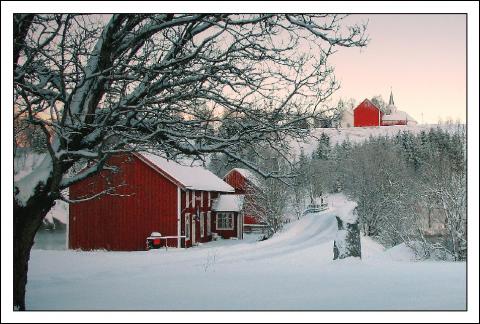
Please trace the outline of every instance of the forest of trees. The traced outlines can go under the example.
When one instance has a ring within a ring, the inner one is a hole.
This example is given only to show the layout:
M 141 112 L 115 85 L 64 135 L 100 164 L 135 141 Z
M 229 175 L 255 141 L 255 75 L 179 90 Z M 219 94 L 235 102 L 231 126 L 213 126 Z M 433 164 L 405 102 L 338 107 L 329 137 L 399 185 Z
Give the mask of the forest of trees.
M 304 206 L 309 203 L 311 198 L 327 193 L 343 192 L 358 204 L 357 210 L 362 234 L 373 238 L 386 247 L 390 247 L 403 243 L 415 250 L 419 257 L 461 261 L 466 259 L 467 251 L 466 228 L 466 141 L 464 125 L 459 125 L 453 133 L 441 128 L 435 128 L 415 134 L 403 131 L 392 137 L 372 137 L 361 143 L 354 143 L 347 141 L 333 145 L 328 135 L 322 134 L 318 139 L 317 147 L 309 157 L 302 150 L 293 164 L 286 163 L 284 158 L 270 152 L 270 161 L 275 161 L 277 170 L 287 171 L 296 176 L 284 180 L 288 185 L 277 179 L 266 180 L 260 204 L 264 203 L 276 225 L 271 235 L 282 228 L 282 224 L 288 221 L 287 212 L 290 205 L 297 216 L 301 217 Z M 221 177 L 232 167 L 246 167 L 238 162 L 229 163 L 227 158 L 216 155 L 209 167 Z M 269 217 L 263 214 L 262 221 Z
M 459 125 L 455 132 L 450 133 L 440 128 L 432 128 L 429 132 L 423 131 L 417 135 L 404 131 L 391 138 L 387 137 L 372 137 L 363 143 L 355 144 L 347 141 L 333 146 L 329 145 L 328 135 L 322 135 L 319 139 L 317 149 L 311 157 L 301 156 L 298 165 L 298 173 L 302 177 L 301 186 L 305 191 L 314 186 L 317 192 L 337 192 L 342 191 L 358 203 L 357 209 L 363 234 L 374 238 L 387 247 L 405 243 L 413 248 L 421 257 L 433 257 L 443 259 L 466 260 L 466 140 L 464 126 Z

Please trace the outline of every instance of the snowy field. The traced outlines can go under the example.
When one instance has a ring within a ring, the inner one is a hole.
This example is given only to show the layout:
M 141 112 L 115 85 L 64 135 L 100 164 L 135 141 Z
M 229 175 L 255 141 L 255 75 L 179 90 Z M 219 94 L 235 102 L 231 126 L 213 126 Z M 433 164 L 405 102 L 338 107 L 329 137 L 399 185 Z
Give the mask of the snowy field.
M 415 261 L 414 254 L 402 245 L 386 251 L 380 245 L 365 237 L 362 241 L 363 260 L 348 259 L 333 261 L 332 246 L 336 231 L 335 206 L 331 204 L 329 210 L 316 214 L 311 214 L 287 226 L 284 231 L 267 241 L 257 242 L 255 235 L 250 235 L 244 240 L 220 240 L 189 249 L 156 250 L 143 252 L 89 252 L 32 250 L 27 289 L 27 308 L 31 310 L 464 310 L 466 306 L 466 264 L 460 263 Z
M 440 128 L 442 130 L 451 133 L 455 133 L 459 131 L 465 131 L 465 124 L 427 124 L 403 126 L 362 127 L 337 128 L 317 128 L 312 130 L 311 135 L 305 142 L 293 142 L 292 145 L 293 151 L 297 156 L 302 149 L 306 155 L 311 155 L 318 145 L 317 139 L 324 133 L 329 136 L 331 145 L 340 144 L 346 140 L 348 140 L 354 143 L 360 143 L 369 139 L 369 137 L 378 137 L 383 136 L 392 137 L 398 134 L 398 133 L 407 132 L 414 134 L 419 134 L 423 131 L 427 133 L 432 129 Z

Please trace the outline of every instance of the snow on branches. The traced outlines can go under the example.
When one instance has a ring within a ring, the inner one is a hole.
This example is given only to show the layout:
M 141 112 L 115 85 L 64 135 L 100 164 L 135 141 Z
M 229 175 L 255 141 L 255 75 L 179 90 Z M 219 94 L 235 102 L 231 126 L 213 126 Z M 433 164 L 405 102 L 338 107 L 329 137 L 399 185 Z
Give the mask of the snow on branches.
M 80 160 L 98 162 L 128 145 L 135 150 L 152 147 L 171 158 L 186 155 L 202 158 L 204 153 L 223 152 L 235 159 L 238 148 L 262 142 L 274 145 L 287 136 L 304 137 L 306 131 L 297 126 L 301 121 L 313 118 L 322 111 L 322 104 L 338 87 L 327 60 L 336 47 L 366 46 L 367 42 L 364 25 L 341 28 L 341 15 L 289 15 L 261 14 L 241 15 L 219 14 L 115 14 L 110 17 L 95 15 L 17 15 L 18 33 L 15 38 L 14 84 L 15 88 L 15 115 L 42 129 L 52 162 L 53 187 L 58 192 L 60 177 Z M 236 125 L 226 133 L 218 131 L 223 124 Z M 301 50 L 307 41 L 309 45 L 309 51 Z

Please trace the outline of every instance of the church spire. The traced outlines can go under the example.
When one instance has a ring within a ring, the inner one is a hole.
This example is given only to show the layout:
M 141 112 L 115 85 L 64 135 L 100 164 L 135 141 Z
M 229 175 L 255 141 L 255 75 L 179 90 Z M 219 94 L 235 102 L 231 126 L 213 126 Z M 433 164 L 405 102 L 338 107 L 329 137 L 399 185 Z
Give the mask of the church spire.
M 391 91 L 389 102 L 389 105 L 395 106 L 394 102 L 392 88 Z

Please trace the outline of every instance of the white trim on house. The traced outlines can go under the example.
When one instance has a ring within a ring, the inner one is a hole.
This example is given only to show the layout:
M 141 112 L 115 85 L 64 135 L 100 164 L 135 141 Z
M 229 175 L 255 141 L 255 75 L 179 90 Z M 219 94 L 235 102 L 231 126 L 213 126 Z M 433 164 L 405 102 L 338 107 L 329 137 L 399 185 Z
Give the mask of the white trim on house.
M 211 193 L 212 192 L 208 191 L 208 207 L 211 207 Z
M 68 219 L 66 226 L 66 250 L 69 250 L 69 226 L 70 220 L 70 216 L 69 214 Z M 70 207 L 69 210 L 70 212 Z
M 185 216 L 185 222 L 184 227 L 185 225 L 185 239 L 186 241 L 191 239 L 191 235 L 190 234 L 191 230 L 190 221 L 190 213 L 185 213 L 184 218 Z M 187 230 L 187 226 L 188 224 L 188 228 Z
M 242 230 L 241 222 L 240 213 L 238 213 L 237 216 L 237 238 L 239 239 L 243 238 L 241 236 L 241 228 Z
M 192 217 L 192 223 L 191 221 L 192 226 L 192 230 L 191 241 L 193 247 L 196 243 L 196 221 L 194 217 Z
M 216 230 L 233 230 L 235 225 L 234 222 L 234 213 L 232 212 L 220 212 L 216 213 Z M 231 217 L 231 222 L 229 222 L 231 226 L 229 227 L 219 227 L 219 218 L 220 214 L 222 216 L 227 216 Z
M 192 190 L 192 208 L 195 208 L 196 195 L 196 191 L 194 190 Z
M 207 214 L 207 236 L 211 235 L 211 211 L 208 211 Z
M 185 202 L 186 208 L 189 208 L 190 206 L 189 195 L 190 197 L 189 192 L 189 190 L 185 190 L 186 196 L 185 194 L 186 199 Z
M 203 238 L 204 236 L 204 230 L 205 214 L 206 213 L 202 212 L 200 214 L 200 237 Z
M 181 190 L 179 186 L 177 186 L 177 248 L 180 248 L 181 246 L 181 237 L 180 239 L 181 233 Z
M 204 207 L 203 197 L 204 199 L 203 194 L 205 192 L 201 191 L 200 194 L 200 207 L 204 208 L 202 207 Z

